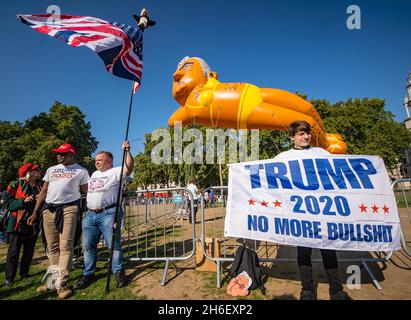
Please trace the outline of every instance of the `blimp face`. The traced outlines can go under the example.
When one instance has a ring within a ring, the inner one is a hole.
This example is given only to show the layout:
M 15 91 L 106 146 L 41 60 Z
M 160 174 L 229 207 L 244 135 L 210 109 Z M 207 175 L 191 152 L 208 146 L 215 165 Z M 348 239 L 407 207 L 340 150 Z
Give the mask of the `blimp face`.
M 197 59 L 193 58 L 189 58 L 180 65 L 174 74 L 173 79 L 173 96 L 175 100 L 177 100 L 180 105 L 185 105 L 187 99 L 192 90 L 197 86 L 206 83 L 207 79 L 203 71 L 200 63 Z

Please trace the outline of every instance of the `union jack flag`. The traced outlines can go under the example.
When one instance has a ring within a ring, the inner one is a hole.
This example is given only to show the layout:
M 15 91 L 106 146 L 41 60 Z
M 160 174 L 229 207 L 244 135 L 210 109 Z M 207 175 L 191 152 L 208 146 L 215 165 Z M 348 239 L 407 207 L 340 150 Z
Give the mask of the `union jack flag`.
M 119 77 L 135 81 L 140 85 L 141 81 L 143 64 L 142 59 L 142 52 L 143 36 L 141 30 L 126 25 L 113 22 L 109 22 L 95 17 L 45 14 L 35 14 L 31 15 L 16 15 L 22 22 L 41 33 L 47 34 L 55 38 L 63 40 L 69 45 L 74 47 L 85 46 L 96 52 L 104 62 L 106 67 L 107 71 Z

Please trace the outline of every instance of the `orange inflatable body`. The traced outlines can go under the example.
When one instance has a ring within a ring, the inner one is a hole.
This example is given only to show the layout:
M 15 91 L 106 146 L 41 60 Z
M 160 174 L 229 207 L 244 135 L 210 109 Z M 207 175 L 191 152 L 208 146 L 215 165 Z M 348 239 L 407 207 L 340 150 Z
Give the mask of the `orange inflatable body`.
M 312 145 L 319 146 L 334 154 L 342 154 L 346 152 L 346 145 L 341 136 L 337 134 L 326 134 L 321 118 L 311 103 L 292 93 L 283 90 L 267 88 L 259 88 L 251 84 L 243 83 L 222 83 L 217 80 L 217 74 L 211 71 L 205 61 L 199 58 L 190 58 L 186 57 L 180 62 L 173 79 L 173 96 L 181 106 L 169 119 L 169 125 L 174 126 L 174 121 L 181 121 L 183 126 L 191 124 L 199 124 L 204 126 L 240 129 L 261 129 L 286 130 L 291 123 L 298 120 L 304 120 L 311 124 L 312 132 Z

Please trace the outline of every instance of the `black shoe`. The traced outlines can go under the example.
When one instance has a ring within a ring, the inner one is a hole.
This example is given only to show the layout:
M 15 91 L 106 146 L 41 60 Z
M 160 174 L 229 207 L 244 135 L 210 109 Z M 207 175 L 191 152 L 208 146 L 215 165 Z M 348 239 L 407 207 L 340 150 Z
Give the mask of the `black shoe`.
M 22 280 L 30 277 L 30 274 L 24 274 L 20 275 L 20 280 Z
M 345 291 L 341 290 L 337 291 L 333 293 L 330 293 L 330 300 L 353 300 Z
M 96 276 L 93 274 L 91 275 L 82 275 L 82 276 L 79 281 L 75 284 L 73 288 L 76 290 L 79 289 L 83 289 L 87 287 L 97 280 Z
M 13 285 L 14 281 L 13 283 L 13 280 L 5 280 L 4 285 L 5 286 L 10 289 Z
M 124 270 L 118 271 L 120 272 L 115 273 L 116 285 L 117 288 L 121 288 L 127 285 L 127 279 Z
M 300 300 L 317 300 L 317 296 L 316 296 L 315 292 L 314 292 L 310 290 L 302 290 L 300 294 Z

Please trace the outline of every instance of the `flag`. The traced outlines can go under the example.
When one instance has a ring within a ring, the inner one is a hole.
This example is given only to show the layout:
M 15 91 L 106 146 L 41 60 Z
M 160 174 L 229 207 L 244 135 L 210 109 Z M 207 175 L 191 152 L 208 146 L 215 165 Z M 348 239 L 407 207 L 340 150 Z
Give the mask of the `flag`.
M 140 83 L 139 83 L 135 81 L 133 84 L 133 94 L 135 94 L 139 88 L 140 87 Z
M 104 62 L 106 67 L 107 71 L 119 77 L 132 80 L 141 85 L 142 70 L 143 66 L 142 57 L 142 53 L 143 35 L 140 29 L 114 22 L 110 22 L 97 18 L 85 16 L 78 16 L 46 14 L 20 15 L 16 16 L 25 24 L 39 32 L 64 41 L 72 47 L 85 46 L 96 52 Z

